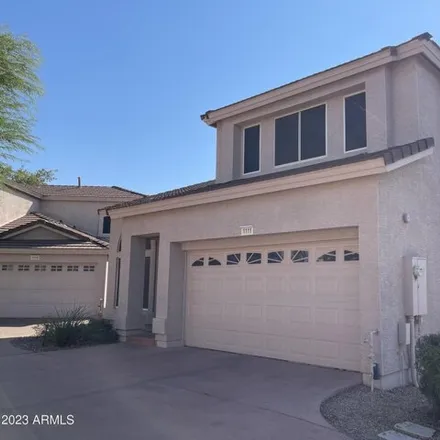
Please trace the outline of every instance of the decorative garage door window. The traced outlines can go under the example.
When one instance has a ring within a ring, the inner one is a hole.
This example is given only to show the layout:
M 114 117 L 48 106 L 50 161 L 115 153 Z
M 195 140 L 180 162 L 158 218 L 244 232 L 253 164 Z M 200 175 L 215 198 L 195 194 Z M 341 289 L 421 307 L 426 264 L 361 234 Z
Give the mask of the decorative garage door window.
M 84 265 L 83 267 L 83 271 L 86 272 L 94 272 L 95 270 L 95 266 L 93 265 Z
M 51 271 L 54 272 L 61 272 L 62 270 L 62 265 L 51 265 Z
M 204 266 L 204 257 L 201 257 L 197 259 L 192 263 L 192 267 L 199 267 Z
M 28 265 L 18 265 L 18 271 L 28 271 L 30 270 L 30 266 Z
M 258 252 L 250 252 L 246 254 L 246 262 L 249 264 L 261 264 L 262 260 L 262 254 Z
M 323 253 L 318 257 L 316 261 L 319 262 L 335 262 L 336 260 L 336 250 L 332 250 L 325 253 Z M 319 253 L 317 254 L 319 255 Z
M 238 265 L 240 262 L 241 258 L 241 254 L 239 253 L 235 253 L 233 254 L 229 254 L 227 255 L 226 264 L 229 265 Z
M 217 259 L 213 257 L 209 257 L 208 261 L 208 265 L 211 266 L 221 266 L 221 262 Z
M 272 252 L 268 252 L 267 258 L 267 262 L 270 264 L 277 263 L 281 263 L 284 259 L 284 251 L 270 251 Z
M 78 272 L 79 266 L 75 265 L 68 265 L 67 267 L 67 271 L 70 272 Z
M 291 253 L 291 261 L 294 263 L 307 263 L 309 260 L 309 254 L 307 250 L 292 250 Z
M 35 265 L 34 267 L 34 271 L 37 272 L 45 272 L 46 270 L 46 265 Z
M 13 265 L 11 264 L 2 264 L 1 266 L 1 270 L 4 271 L 13 271 Z
M 359 261 L 359 254 L 357 251 L 351 250 L 344 250 L 344 261 Z

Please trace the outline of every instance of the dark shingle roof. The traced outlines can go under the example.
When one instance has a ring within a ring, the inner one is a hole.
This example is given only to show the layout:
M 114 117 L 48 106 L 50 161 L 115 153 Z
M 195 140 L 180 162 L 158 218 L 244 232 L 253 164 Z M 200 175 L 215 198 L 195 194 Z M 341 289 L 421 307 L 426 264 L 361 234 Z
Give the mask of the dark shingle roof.
M 37 194 L 42 197 L 59 196 L 65 196 L 70 197 L 75 196 L 80 197 L 103 198 L 127 199 L 131 200 L 137 198 L 143 197 L 146 195 L 115 186 L 90 186 L 84 185 L 80 186 L 76 185 L 42 185 L 34 186 L 21 184 L 11 183 L 11 186 L 15 187 L 24 191 L 30 191 Z
M 108 207 L 109 210 L 117 209 L 151 203 L 159 201 L 199 193 L 212 191 L 274 179 L 335 167 L 382 157 L 386 166 L 402 159 L 433 147 L 434 143 L 434 138 L 426 138 L 408 144 L 392 147 L 376 152 L 368 153 L 364 153 L 335 160 L 322 162 L 315 164 L 263 175 L 247 178 L 238 179 L 222 183 L 216 183 L 215 180 L 211 180 L 172 190 L 145 197 L 135 200 L 121 203 Z
M 76 247 L 85 248 L 104 249 L 108 248 L 108 242 L 64 223 L 51 218 L 41 213 L 32 212 L 0 227 L 0 247 L 34 247 L 45 246 L 56 247 L 65 247 L 72 248 Z M 11 233 L 15 233 L 37 225 L 45 225 L 51 228 L 68 234 L 73 237 L 60 240 L 11 240 L 7 238 Z M 32 243 L 32 246 L 25 246 L 26 243 Z

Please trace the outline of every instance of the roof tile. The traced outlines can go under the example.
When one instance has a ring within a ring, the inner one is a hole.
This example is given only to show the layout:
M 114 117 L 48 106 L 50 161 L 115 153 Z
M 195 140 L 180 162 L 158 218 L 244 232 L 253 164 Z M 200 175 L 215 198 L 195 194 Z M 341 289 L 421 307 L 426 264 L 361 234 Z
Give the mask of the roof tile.
M 13 183 L 13 185 L 24 190 L 24 191 L 28 190 L 38 194 L 42 197 L 59 196 L 63 196 L 70 197 L 74 196 L 79 197 L 85 197 L 108 198 L 123 199 L 125 198 L 130 200 L 146 196 L 145 195 L 116 186 L 90 186 L 84 185 L 80 186 L 76 185 L 26 185 Z
M 362 153 L 349 157 L 319 163 L 269 174 L 261 175 L 249 178 L 238 179 L 222 183 L 216 183 L 215 180 L 211 180 L 168 191 L 126 202 L 121 203 L 108 207 L 109 210 L 117 209 L 151 203 L 158 201 L 194 194 L 254 183 L 254 182 L 270 180 L 314 171 L 382 157 L 386 165 L 396 162 L 406 157 L 422 151 L 421 147 L 427 149 L 434 146 L 434 138 L 427 138 L 419 140 L 414 143 L 391 147 L 387 149 L 370 153 Z
M 0 227 L 0 243 L 3 243 L 1 247 L 7 247 L 4 243 L 17 240 L 8 240 L 8 237 L 11 233 L 20 231 L 34 225 L 43 224 L 74 236 L 77 240 L 70 238 L 66 238 L 66 240 L 59 240 L 66 244 L 71 242 L 79 246 L 85 243 L 90 243 L 93 247 L 102 249 L 104 248 L 108 248 L 108 242 L 64 223 L 61 221 L 56 220 L 41 213 L 32 212 Z M 34 245 L 38 245 L 42 240 L 30 240 Z M 48 240 L 55 245 L 58 240 Z M 15 247 L 19 246 L 18 243 Z M 47 242 L 47 240 L 42 241 Z

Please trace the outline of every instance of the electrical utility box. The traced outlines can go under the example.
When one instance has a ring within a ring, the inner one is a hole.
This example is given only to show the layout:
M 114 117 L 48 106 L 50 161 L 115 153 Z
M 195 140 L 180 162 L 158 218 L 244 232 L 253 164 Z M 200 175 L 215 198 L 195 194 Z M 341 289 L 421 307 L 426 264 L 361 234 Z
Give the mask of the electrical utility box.
M 404 256 L 404 300 L 405 316 L 418 316 L 427 314 L 427 258 L 416 256 Z

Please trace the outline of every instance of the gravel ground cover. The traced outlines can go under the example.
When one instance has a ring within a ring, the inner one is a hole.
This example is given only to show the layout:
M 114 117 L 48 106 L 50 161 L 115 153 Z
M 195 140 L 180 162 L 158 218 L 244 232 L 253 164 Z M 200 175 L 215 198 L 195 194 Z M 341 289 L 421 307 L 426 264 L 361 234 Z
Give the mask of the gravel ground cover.
M 426 399 L 417 388 L 410 386 L 386 390 L 375 390 L 371 393 L 370 388 L 363 385 L 359 385 L 345 390 L 323 402 L 321 406 L 321 412 L 329 423 L 355 440 L 367 440 L 378 439 L 377 434 L 392 429 L 396 423 L 408 421 L 437 429 L 440 429 L 439 423 L 434 423 L 430 411 L 430 407 Z M 436 432 L 434 440 L 440 440 L 440 433 Z

